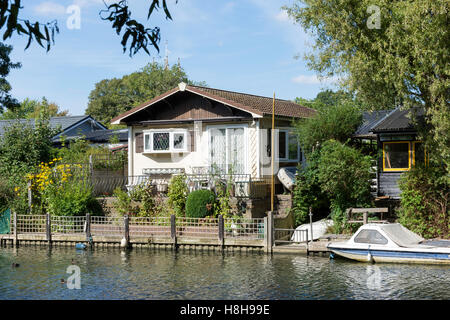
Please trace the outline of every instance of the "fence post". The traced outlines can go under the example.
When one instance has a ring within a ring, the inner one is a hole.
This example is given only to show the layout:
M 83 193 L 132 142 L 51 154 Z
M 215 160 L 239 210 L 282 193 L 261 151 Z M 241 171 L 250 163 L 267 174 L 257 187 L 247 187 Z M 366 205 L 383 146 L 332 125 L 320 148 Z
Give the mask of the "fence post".
M 90 215 L 88 212 L 86 215 L 86 238 L 89 242 L 91 238 L 91 227 L 90 229 L 91 223 Z
M 224 249 L 224 220 L 222 215 L 218 215 L 218 234 L 219 244 L 222 250 Z
M 51 217 L 50 213 L 47 213 L 46 216 L 46 239 L 49 245 L 51 244 Z
M 273 212 L 271 211 L 268 212 L 267 221 L 267 226 L 266 232 L 267 242 L 267 248 L 268 252 L 272 253 L 273 249 L 274 241 L 274 227 Z
M 13 215 L 13 220 L 14 218 L 13 224 L 13 228 L 14 236 L 13 243 L 16 248 L 18 244 L 18 240 L 17 225 L 17 214 L 14 210 Z
M 173 244 L 173 250 L 176 250 L 177 248 L 177 244 L 176 227 L 176 216 L 172 214 L 170 218 L 171 226 L 171 237 Z
M 30 215 L 32 212 L 31 213 L 32 207 L 32 196 L 31 181 L 28 181 L 27 184 L 28 201 L 28 207 Z
M 129 232 L 129 218 L 128 214 L 124 216 L 124 234 L 125 244 L 122 246 L 127 247 L 128 247 L 130 243 Z
M 368 222 L 368 212 L 364 212 L 363 215 L 363 224 L 367 224 Z

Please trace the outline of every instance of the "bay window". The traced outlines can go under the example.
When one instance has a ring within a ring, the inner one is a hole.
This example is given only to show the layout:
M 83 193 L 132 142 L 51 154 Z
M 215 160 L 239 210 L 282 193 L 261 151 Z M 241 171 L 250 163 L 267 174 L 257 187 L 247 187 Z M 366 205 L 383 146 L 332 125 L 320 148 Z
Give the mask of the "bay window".
M 165 129 L 163 130 L 153 130 L 144 132 L 144 153 L 159 153 L 182 152 L 187 152 L 187 130 L 179 129 Z

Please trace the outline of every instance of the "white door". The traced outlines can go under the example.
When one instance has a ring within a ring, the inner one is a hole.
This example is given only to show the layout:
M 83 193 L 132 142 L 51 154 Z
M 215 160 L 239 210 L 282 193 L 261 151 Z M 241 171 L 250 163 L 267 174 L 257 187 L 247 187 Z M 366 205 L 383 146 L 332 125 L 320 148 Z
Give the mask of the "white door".
M 209 145 L 209 152 L 211 168 L 218 173 L 246 173 L 246 151 L 245 130 L 245 126 L 233 127 L 211 127 L 208 129 L 210 138 Z

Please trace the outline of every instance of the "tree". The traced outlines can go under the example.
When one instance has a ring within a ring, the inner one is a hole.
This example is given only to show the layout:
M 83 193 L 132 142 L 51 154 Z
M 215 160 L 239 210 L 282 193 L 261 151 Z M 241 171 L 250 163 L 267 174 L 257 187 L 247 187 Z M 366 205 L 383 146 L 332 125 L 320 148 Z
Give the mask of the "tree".
M 312 52 L 305 57 L 312 69 L 325 76 L 342 76 L 342 86 L 352 92 L 357 92 L 363 103 L 372 109 L 390 109 L 397 106 L 412 108 L 419 105 L 425 108 L 428 128 L 420 133 L 429 146 L 429 150 L 438 149 L 430 155 L 437 162 L 444 162 L 448 166 L 450 162 L 450 119 L 449 104 L 450 64 L 448 64 L 448 55 L 450 43 L 449 32 L 449 5 L 447 0 L 404 1 L 368 0 L 344 0 L 340 1 L 304 0 L 295 2 L 291 7 L 284 7 L 289 15 L 315 38 Z
M 8 109 L 1 114 L 0 119 L 34 119 L 38 118 L 43 110 L 47 113 L 49 117 L 62 116 L 68 116 L 68 110 L 60 111 L 60 107 L 54 102 L 49 102 L 44 96 L 41 101 L 27 98 L 20 103 L 16 108 L 12 109 Z
M 318 114 L 313 118 L 302 119 L 296 122 L 296 128 L 299 140 L 306 157 L 308 158 L 312 151 L 319 146 L 326 140 L 333 139 L 343 143 L 347 142 L 362 122 L 362 112 L 351 102 L 345 102 L 335 105 L 330 105 L 320 104 L 316 102 L 316 107 L 318 107 Z
M 90 92 L 88 106 L 85 113 L 90 115 L 104 123 L 109 123 L 111 119 L 120 114 L 175 87 L 181 82 L 193 84 L 194 82 L 189 80 L 183 69 L 178 65 L 174 65 L 170 68 L 166 68 L 162 65 L 154 62 L 145 66 L 141 70 L 125 76 L 120 79 L 115 78 L 103 80 L 96 84 L 94 90 Z
M 334 106 L 346 102 L 350 102 L 354 105 L 359 107 L 360 109 L 364 109 L 364 108 L 360 100 L 353 94 L 349 92 L 343 90 L 339 90 L 335 92 L 327 88 L 326 90 L 319 92 L 314 99 L 310 100 L 299 97 L 295 98 L 295 102 L 301 105 L 309 107 L 317 110 L 324 107 L 329 106 Z
M 17 108 L 18 104 L 17 100 L 12 97 L 9 93 L 11 89 L 11 85 L 9 83 L 6 78 L 12 68 L 13 69 L 20 68 L 22 64 L 18 63 L 12 63 L 9 56 L 12 50 L 12 47 L 4 44 L 0 42 L 0 111 L 4 109 L 12 109 Z
M 127 0 L 117 0 L 109 5 L 105 3 L 105 9 L 101 10 L 99 14 L 101 19 L 112 23 L 112 27 L 118 35 L 122 34 L 122 39 L 121 44 L 125 53 L 129 49 L 129 55 L 132 56 L 142 49 L 149 55 L 148 47 L 152 46 L 159 52 L 160 31 L 159 27 L 147 28 L 142 24 L 132 18 L 129 8 Z M 55 34 L 59 33 L 59 28 L 56 20 L 45 23 L 22 18 L 21 19 L 20 14 L 24 8 L 20 0 L 0 0 L 0 30 L 4 31 L 3 36 L 3 40 L 10 38 L 15 32 L 20 35 L 24 34 L 28 36 L 28 42 L 25 49 L 29 47 L 33 39 L 42 47 L 49 51 L 51 47 L 55 42 Z M 154 11 L 162 8 L 167 19 L 172 19 L 167 5 L 166 0 L 150 0 L 147 18 L 148 21 Z

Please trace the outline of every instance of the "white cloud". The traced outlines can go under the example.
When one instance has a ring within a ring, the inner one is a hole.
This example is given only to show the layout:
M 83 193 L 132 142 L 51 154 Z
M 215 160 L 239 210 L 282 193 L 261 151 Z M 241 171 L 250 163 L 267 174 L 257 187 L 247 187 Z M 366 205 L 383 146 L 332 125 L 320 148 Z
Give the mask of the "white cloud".
M 280 22 L 287 22 L 292 23 L 292 21 L 290 17 L 289 16 L 286 11 L 282 10 L 283 11 L 279 11 L 278 14 L 275 15 L 275 20 L 279 21 Z
M 331 77 L 325 78 L 319 77 L 316 75 L 300 75 L 291 79 L 294 83 L 305 84 L 335 84 L 339 81 L 337 77 Z
M 44 2 L 34 7 L 34 11 L 39 15 L 46 16 L 57 16 L 64 15 L 66 12 L 66 8 L 62 5 L 52 2 Z

